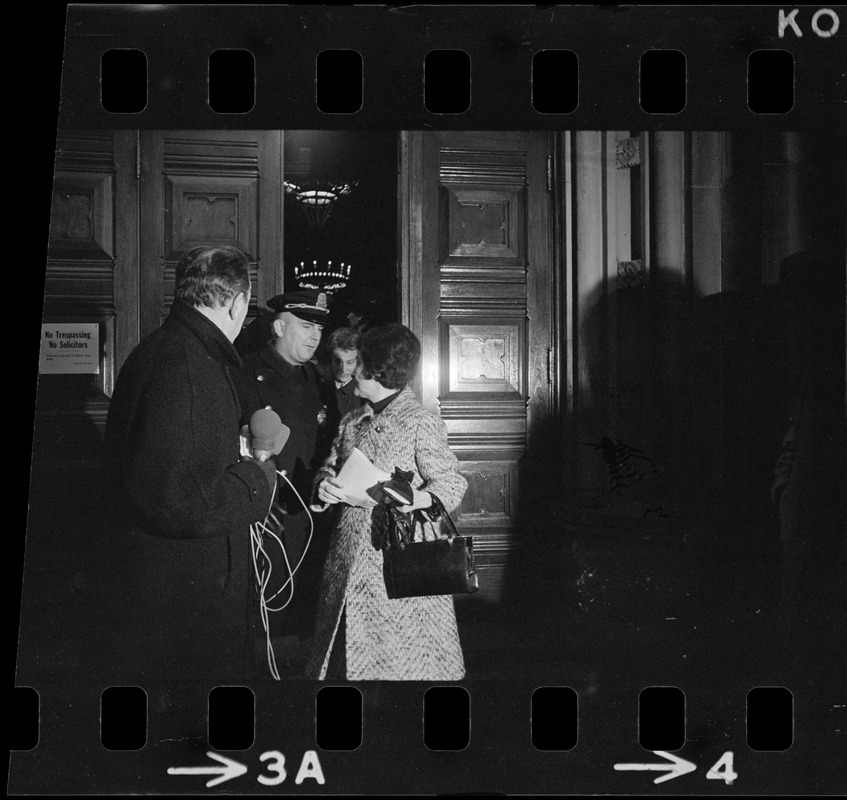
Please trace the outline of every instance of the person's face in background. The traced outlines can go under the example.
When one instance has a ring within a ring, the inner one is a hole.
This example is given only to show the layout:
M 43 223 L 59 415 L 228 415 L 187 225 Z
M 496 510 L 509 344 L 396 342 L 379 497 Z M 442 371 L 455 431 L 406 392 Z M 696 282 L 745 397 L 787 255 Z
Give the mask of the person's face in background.
M 350 328 L 357 329 L 361 326 L 363 317 L 362 315 L 359 315 L 352 311 L 348 311 L 347 318 Z
M 274 320 L 273 327 L 275 335 L 274 346 L 278 353 L 289 363 L 297 365 L 306 363 L 312 358 L 320 342 L 323 329 L 323 325 L 300 318 L 289 312 L 285 312 Z
M 344 350 L 337 348 L 332 352 L 332 365 L 334 376 L 336 381 L 343 385 L 349 382 L 352 378 L 355 372 L 358 361 L 358 350 Z

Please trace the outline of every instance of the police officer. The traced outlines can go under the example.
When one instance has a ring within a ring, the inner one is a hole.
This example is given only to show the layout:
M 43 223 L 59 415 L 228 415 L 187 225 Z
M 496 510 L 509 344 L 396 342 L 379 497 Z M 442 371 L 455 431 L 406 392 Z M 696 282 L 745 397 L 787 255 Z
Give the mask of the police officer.
M 311 494 L 313 475 L 327 454 L 329 442 L 325 432 L 328 400 L 333 403 L 331 388 L 314 358 L 329 312 L 326 293 L 305 289 L 276 296 L 267 302 L 275 314 L 272 324 L 273 339 L 260 349 L 243 357 L 243 368 L 233 373 L 242 406 L 242 423 L 246 424 L 255 411 L 262 408 L 272 408 L 290 429 L 290 437 L 276 460 L 307 505 Z M 314 535 L 302 563 L 294 578 L 295 591 L 292 604 L 284 612 L 271 615 L 271 634 L 308 634 L 311 623 L 307 606 L 317 588 L 310 585 L 314 567 L 311 563 L 319 549 Z M 280 478 L 277 503 L 287 512 L 283 517 L 285 546 L 290 568 L 295 568 L 303 554 L 310 532 L 310 520 L 300 501 L 285 481 Z M 281 553 L 269 544 L 269 551 L 274 561 L 271 589 L 279 588 L 288 577 L 287 567 Z M 290 596 L 287 588 L 273 602 L 280 606 Z

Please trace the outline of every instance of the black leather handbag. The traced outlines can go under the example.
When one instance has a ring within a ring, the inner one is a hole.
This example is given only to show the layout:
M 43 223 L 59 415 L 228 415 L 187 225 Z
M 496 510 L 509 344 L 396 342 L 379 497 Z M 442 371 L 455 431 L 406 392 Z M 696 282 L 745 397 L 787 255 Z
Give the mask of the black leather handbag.
M 389 522 L 383 547 L 383 573 L 388 597 L 392 599 L 407 597 L 475 593 L 480 589 L 474 562 L 472 537 L 459 535 L 454 522 L 438 497 L 433 494 L 433 505 L 424 511 L 418 510 L 405 515 L 395 507 L 387 508 Z M 434 521 L 442 520 L 448 531 L 448 537 L 429 541 L 413 541 L 418 524 L 424 525 L 427 519 Z

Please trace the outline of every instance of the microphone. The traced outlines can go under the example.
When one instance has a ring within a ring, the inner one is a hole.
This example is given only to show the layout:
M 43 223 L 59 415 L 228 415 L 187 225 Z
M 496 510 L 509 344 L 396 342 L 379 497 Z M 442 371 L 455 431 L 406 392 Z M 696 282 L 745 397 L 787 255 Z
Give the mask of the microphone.
M 254 412 L 249 421 L 249 427 L 251 438 L 251 448 L 253 452 L 253 457 L 260 461 L 266 461 L 272 456 L 280 453 L 288 439 L 290 434 L 290 428 L 282 423 L 278 414 L 270 408 L 263 408 Z

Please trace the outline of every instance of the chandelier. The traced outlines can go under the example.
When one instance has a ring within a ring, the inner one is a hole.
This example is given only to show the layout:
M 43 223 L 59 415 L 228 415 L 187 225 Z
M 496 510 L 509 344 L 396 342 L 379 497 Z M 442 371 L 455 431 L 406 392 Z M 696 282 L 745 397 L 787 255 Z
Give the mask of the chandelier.
M 359 181 L 342 182 L 324 181 L 312 181 L 298 185 L 288 181 L 284 181 L 284 189 L 286 194 L 293 196 L 303 211 L 310 227 L 320 229 L 324 227 L 334 205 L 340 198 L 349 194 Z
M 319 290 L 331 292 L 345 288 L 350 278 L 352 265 L 338 261 L 334 266 L 332 260 L 320 263 L 314 259 L 310 265 L 303 261 L 295 266 L 295 278 L 301 288 Z

